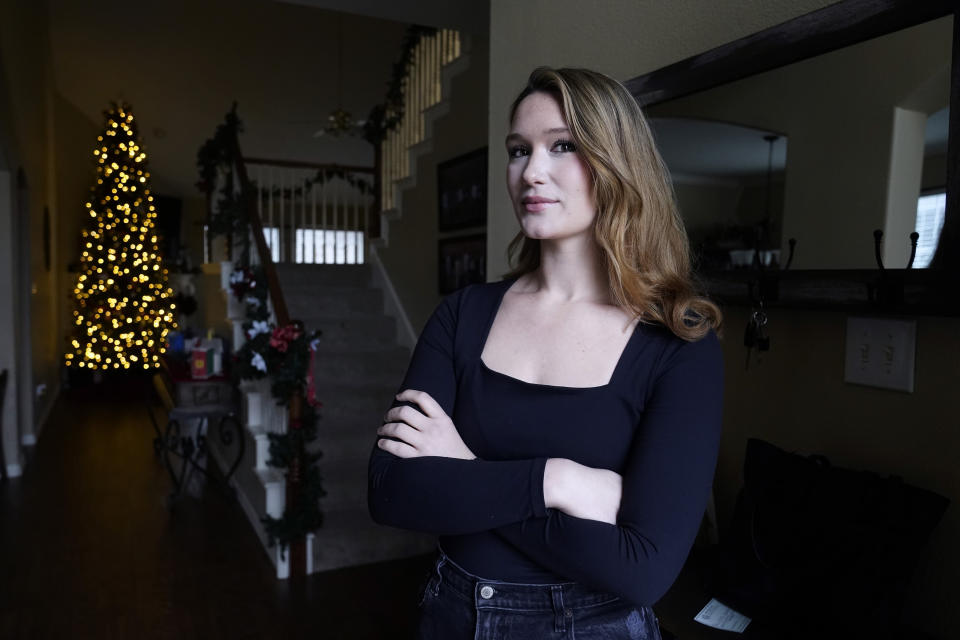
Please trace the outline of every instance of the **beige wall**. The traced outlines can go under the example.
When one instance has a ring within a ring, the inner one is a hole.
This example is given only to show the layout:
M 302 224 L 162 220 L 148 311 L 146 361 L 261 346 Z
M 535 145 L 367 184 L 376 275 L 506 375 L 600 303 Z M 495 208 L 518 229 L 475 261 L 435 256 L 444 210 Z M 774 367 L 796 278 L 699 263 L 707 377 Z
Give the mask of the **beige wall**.
M 497 184 L 496 176 L 504 176 L 506 156 L 501 152 L 508 125 L 506 118 L 510 102 L 522 88 L 531 70 L 540 65 L 589 67 L 622 80 L 626 80 L 832 3 L 828 0 L 741 0 L 725 3 L 722 10 L 708 0 L 680 2 L 636 2 L 632 0 L 602 0 L 591 4 L 572 0 L 531 0 L 521 3 L 504 0 L 491 0 L 489 167 L 491 182 L 488 211 L 489 226 L 488 275 L 504 274 L 507 265 L 503 249 L 518 230 L 505 190 Z
M 437 267 L 438 216 L 436 173 L 437 164 L 487 145 L 487 105 L 488 49 L 487 42 L 475 37 L 470 44 L 469 68 L 452 78 L 450 97 L 450 112 L 435 121 L 431 138 L 432 152 L 416 161 L 416 185 L 402 193 L 401 218 L 389 222 L 388 247 L 377 249 L 415 331 L 419 332 L 439 301 Z M 499 173 L 488 178 L 491 189 L 496 189 L 501 183 Z M 468 235 L 477 231 L 466 230 L 461 234 Z
M 960 321 L 954 318 L 917 317 L 915 392 L 910 394 L 843 383 L 846 314 L 774 309 L 769 312 L 770 351 L 758 362 L 755 354 L 748 371 L 745 367 L 745 351 L 739 338 L 747 321 L 748 309 L 725 308 L 727 335 L 724 341 L 726 380 L 724 430 L 715 487 L 721 523 L 730 517 L 737 489 L 741 486 L 744 449 L 747 437 L 760 437 L 791 451 L 826 454 L 835 465 L 899 475 L 907 482 L 940 493 L 953 502 L 933 535 L 914 581 L 906 615 L 913 624 L 944 639 L 958 637 L 960 627 L 952 613 L 960 594 L 960 554 L 955 543 L 960 537 L 960 468 L 955 460 L 960 449 L 960 421 L 953 403 L 956 381 L 960 379 Z
M 747 227 L 761 223 L 766 216 L 767 200 L 767 187 L 765 183 L 754 180 L 746 183 L 731 180 L 712 183 L 687 181 L 673 184 L 679 210 L 692 242 L 720 233 L 722 228 L 734 226 Z M 784 192 L 783 174 L 774 175 L 770 188 L 770 207 L 772 223 L 769 236 L 771 245 L 779 248 Z M 753 239 L 744 239 L 745 247 L 750 247 Z
M 203 265 L 203 256 L 202 227 L 206 220 L 206 199 L 200 196 L 183 199 L 181 227 L 181 240 L 193 266 L 202 267 L 202 271 L 193 278 L 198 306 L 197 311 L 188 318 L 188 326 L 202 334 L 211 328 L 218 334 L 225 337 L 232 346 L 232 325 L 227 316 L 226 299 L 220 287 L 220 262 Z M 214 243 L 222 246 L 223 238 L 217 238 Z
M 57 335 L 59 339 L 58 348 L 62 348 L 73 317 L 72 295 L 78 273 L 67 271 L 70 265 L 78 266 L 81 253 L 81 230 L 86 223 L 87 215 L 84 204 L 88 201 L 91 187 L 95 178 L 95 168 L 91 151 L 100 132 L 98 123 L 94 123 L 57 93 L 54 99 L 55 162 L 57 169 L 57 180 L 56 189 L 59 213 L 59 223 L 55 240 L 59 248 L 56 268 L 62 276 L 58 289 L 59 303 Z
M 944 188 L 946 184 L 947 162 L 945 153 L 926 155 L 924 159 L 921 188 L 925 189 Z
M 10 369 L 15 379 L 16 401 L 8 392 L 7 401 L 17 407 L 20 437 L 29 440 L 37 435 L 37 425 L 48 410 L 58 383 L 56 326 L 59 300 L 57 293 L 58 271 L 52 266 L 48 272 L 44 265 L 42 242 L 42 223 L 44 207 L 50 207 L 51 235 L 56 236 L 57 216 L 51 148 L 52 142 L 52 76 L 45 8 L 43 3 L 18 2 L 0 4 L 0 58 L 5 86 L 0 87 L 0 97 L 5 103 L 1 111 L 6 121 L 0 124 L 4 130 L 3 146 L 15 192 L 17 168 L 23 169 L 28 189 L 27 199 L 16 204 L 11 213 L 17 217 L 14 227 L 23 228 L 23 234 L 11 239 L 17 246 L 19 264 L 13 267 L 14 287 L 22 286 L 27 294 L 15 300 L 16 307 L 11 311 L 19 316 L 20 326 L 16 325 L 12 314 L 5 313 L 0 330 L 6 338 L 14 341 L 10 348 L 4 348 L 1 367 Z M 41 383 L 47 384 L 47 394 L 35 402 L 34 389 Z M 18 364 L 14 362 L 16 349 L 30 350 Z M 7 450 L 8 460 L 16 456 L 16 447 Z M 52 261 L 56 259 L 56 243 L 51 241 Z
M 941 71 L 949 63 L 952 19 L 945 18 L 913 28 L 694 95 L 651 107 L 650 115 L 691 117 L 725 121 L 781 133 L 788 138 L 786 191 L 783 214 L 783 250 L 790 236 L 798 239 L 795 268 L 872 268 L 874 264 L 872 233 L 877 228 L 886 231 L 885 256 L 886 264 L 905 266 L 909 251 L 909 234 L 914 228 L 925 117 L 948 104 L 949 77 Z M 910 104 L 914 118 L 895 117 L 896 106 Z M 903 135 L 913 127 L 913 135 Z
M 789 449 L 827 454 L 836 464 L 902 475 L 907 481 L 942 493 L 954 502 L 935 534 L 915 581 L 907 617 L 917 626 L 941 638 L 960 637 L 960 622 L 952 614 L 960 595 L 960 556 L 954 543 L 960 536 L 960 466 L 955 462 L 960 440 L 952 387 L 960 377 L 960 320 L 918 317 L 916 392 L 907 394 L 853 386 L 842 382 L 846 315 L 841 313 L 771 310 L 772 350 L 748 372 L 743 370 L 744 354 L 739 339 L 746 321 L 745 309 L 727 308 L 725 348 L 727 379 L 725 426 L 716 484 L 720 520 L 729 518 L 732 499 L 741 484 L 742 456 L 748 435 L 764 438 Z M 539 64 L 591 67 L 625 80 L 831 3 L 818 0 L 740 0 L 722 5 L 702 0 L 677 3 L 658 3 L 611 0 L 587 4 L 572 0 L 533 0 L 523 3 L 491 0 L 489 175 L 503 175 L 506 155 L 497 152 L 507 132 L 506 113 L 511 100 L 522 87 L 529 71 Z M 505 270 L 504 248 L 517 230 L 507 195 L 494 178 L 490 187 L 488 260 L 491 279 Z M 791 163 L 797 153 L 791 138 Z
M 373 166 L 373 148 L 358 137 L 313 136 L 324 126 L 331 109 L 341 106 L 358 118 L 364 118 L 373 104 L 382 100 L 406 27 L 401 23 L 327 11 L 314 7 L 270 0 L 167 0 L 155 2 L 48 0 L 56 86 L 65 99 L 99 125 L 110 99 L 131 102 L 151 165 L 154 192 L 183 198 L 196 196 L 196 153 L 236 100 L 244 129 L 240 142 L 246 157 Z
M 198 266 L 202 264 L 204 259 L 203 234 L 202 230 L 207 218 L 206 199 L 198 193 L 195 197 L 183 199 L 180 240 L 193 265 Z
M 743 192 L 742 185 L 732 182 L 724 184 L 714 183 L 674 182 L 674 190 L 678 206 L 686 228 L 690 231 L 703 231 L 715 226 L 720 222 L 731 224 L 739 224 L 738 212 Z

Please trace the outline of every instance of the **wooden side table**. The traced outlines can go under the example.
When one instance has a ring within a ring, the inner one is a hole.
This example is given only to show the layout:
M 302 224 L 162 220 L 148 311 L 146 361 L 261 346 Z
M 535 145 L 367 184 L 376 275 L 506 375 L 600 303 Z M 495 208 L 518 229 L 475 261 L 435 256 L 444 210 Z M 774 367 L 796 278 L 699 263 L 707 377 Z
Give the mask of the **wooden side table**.
M 228 482 L 244 457 L 245 440 L 238 414 L 237 392 L 226 375 L 202 379 L 195 379 L 164 367 L 153 376 L 153 386 L 167 412 L 167 422 L 162 432 L 154 419 L 154 425 L 157 435 L 154 444 L 157 453 L 161 455 L 173 482 L 174 488 L 170 495 L 171 503 L 181 492 L 194 473 L 199 472 L 209 479 L 229 487 Z M 216 437 L 222 451 L 236 450 L 232 463 L 222 479 L 213 476 L 202 462 L 209 452 L 208 443 L 211 437 Z

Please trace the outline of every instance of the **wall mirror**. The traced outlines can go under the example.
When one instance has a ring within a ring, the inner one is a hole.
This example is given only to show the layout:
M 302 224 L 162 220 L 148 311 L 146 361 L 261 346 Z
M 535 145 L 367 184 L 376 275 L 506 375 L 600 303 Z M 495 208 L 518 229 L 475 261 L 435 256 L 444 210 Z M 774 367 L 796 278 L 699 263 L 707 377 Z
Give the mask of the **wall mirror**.
M 957 153 L 956 134 L 958 91 L 956 1 L 915 3 L 871 0 L 847 0 L 631 80 L 626 84 L 643 105 L 669 169 L 702 275 L 720 299 L 756 298 L 765 282 L 768 299 L 805 306 L 880 308 L 898 312 L 957 313 L 957 305 L 943 295 L 958 262 Z M 913 231 L 920 233 L 915 251 L 910 242 Z M 883 232 L 879 244 L 874 231 Z

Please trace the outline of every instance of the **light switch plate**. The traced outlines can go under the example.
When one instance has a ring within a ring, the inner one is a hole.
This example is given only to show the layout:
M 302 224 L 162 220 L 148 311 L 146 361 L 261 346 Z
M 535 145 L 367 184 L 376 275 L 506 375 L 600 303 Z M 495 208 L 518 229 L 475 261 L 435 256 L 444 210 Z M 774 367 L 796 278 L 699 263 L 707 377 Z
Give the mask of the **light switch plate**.
M 847 321 L 845 368 L 845 382 L 913 393 L 914 387 L 916 326 L 915 321 L 849 317 Z

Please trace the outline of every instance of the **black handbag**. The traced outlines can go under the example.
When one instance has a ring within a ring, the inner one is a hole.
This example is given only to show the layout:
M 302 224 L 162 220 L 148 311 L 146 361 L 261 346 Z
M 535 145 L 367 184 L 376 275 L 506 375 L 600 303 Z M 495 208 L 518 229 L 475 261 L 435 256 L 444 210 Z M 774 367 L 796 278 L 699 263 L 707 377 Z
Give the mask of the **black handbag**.
M 819 637 L 896 637 L 904 596 L 919 555 L 950 502 L 941 495 L 906 484 L 901 478 L 833 467 L 825 457 L 791 454 L 757 438 L 748 440 L 744 468 L 744 486 L 738 497 L 731 528 L 723 537 L 710 582 L 719 599 L 748 616 L 773 624 L 814 633 Z

